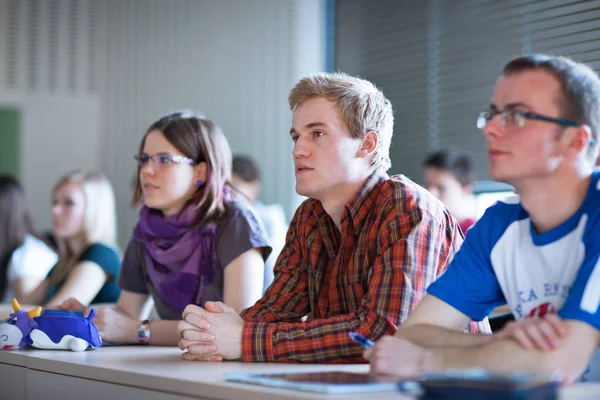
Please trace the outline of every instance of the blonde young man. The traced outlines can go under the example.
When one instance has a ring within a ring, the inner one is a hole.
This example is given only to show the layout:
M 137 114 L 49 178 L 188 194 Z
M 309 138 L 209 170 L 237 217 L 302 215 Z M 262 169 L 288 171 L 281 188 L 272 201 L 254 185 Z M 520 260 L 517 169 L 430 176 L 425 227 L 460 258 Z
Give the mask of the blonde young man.
M 179 329 L 181 337 L 180 348 L 187 350 L 183 357 L 188 360 L 205 360 L 242 359 L 248 362 L 364 362 L 361 347 L 350 339 L 349 332 L 355 331 L 374 340 L 386 334 L 393 334 L 421 299 L 427 286 L 440 275 L 463 240 L 456 222 L 432 195 L 402 176 L 390 177 L 385 173 L 390 168 L 389 149 L 393 126 L 392 104 L 370 82 L 340 74 L 320 74 L 301 80 L 291 91 L 288 101 L 293 112 L 291 134 L 297 193 L 309 197 L 297 210 L 289 228 L 285 246 L 275 266 L 275 278 L 262 299 L 239 316 L 230 308 L 220 303 L 207 302 L 203 308 L 191 305 L 186 308 Z
M 593 171 L 598 152 L 597 137 L 600 124 L 600 79 L 591 69 L 566 58 L 541 55 L 518 57 L 508 63 L 496 85 L 489 111 L 481 112 L 478 123 L 487 141 L 491 177 L 513 185 L 520 195 L 492 206 L 470 231 L 465 242 L 444 275 L 428 288 L 428 294 L 395 336 L 383 338 L 365 353 L 375 373 L 402 375 L 453 368 L 483 367 L 498 372 L 563 370 L 567 382 L 580 377 L 600 342 L 600 240 L 600 173 Z M 516 319 L 525 323 L 490 338 L 469 336 L 457 332 L 470 318 L 481 319 L 495 307 L 508 303 Z M 561 343 L 544 344 L 562 334 Z

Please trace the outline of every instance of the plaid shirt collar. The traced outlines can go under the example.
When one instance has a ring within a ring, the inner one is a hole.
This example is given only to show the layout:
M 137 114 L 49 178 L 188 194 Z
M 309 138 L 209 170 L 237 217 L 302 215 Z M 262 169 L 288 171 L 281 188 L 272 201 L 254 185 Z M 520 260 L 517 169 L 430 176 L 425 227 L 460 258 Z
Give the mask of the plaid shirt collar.
M 347 224 L 352 233 L 357 234 L 362 227 L 370 211 L 375 205 L 376 200 L 379 194 L 379 187 L 380 183 L 389 178 L 388 174 L 379 170 L 375 170 L 367 179 L 363 185 L 359 190 L 348 202 L 345 206 L 345 210 L 342 214 L 341 225 Z M 317 201 L 317 207 L 314 211 L 315 216 L 320 220 L 324 218 L 331 218 L 325 211 L 320 201 Z

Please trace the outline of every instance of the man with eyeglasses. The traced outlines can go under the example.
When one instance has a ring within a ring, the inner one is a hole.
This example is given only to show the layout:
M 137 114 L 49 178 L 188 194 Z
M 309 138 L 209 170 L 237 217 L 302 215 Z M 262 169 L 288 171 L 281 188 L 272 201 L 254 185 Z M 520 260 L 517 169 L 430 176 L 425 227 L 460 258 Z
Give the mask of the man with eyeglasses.
M 564 371 L 566 381 L 571 382 L 580 377 L 600 342 L 600 206 L 600 172 L 592 172 L 598 153 L 597 137 L 600 124 L 600 79 L 590 68 L 566 58 L 541 55 L 514 58 L 505 67 L 497 83 L 489 109 L 479 115 L 477 126 L 482 129 L 487 142 L 490 174 L 493 179 L 513 185 L 519 195 L 493 205 L 472 229 L 445 274 L 430 286 L 426 296 L 393 337 L 384 337 L 364 353 L 371 363 L 372 372 L 400 376 L 456 368 L 482 367 L 499 373 Z M 493 336 L 466 335 L 459 332 L 470 319 L 481 320 L 496 307 L 507 303 L 518 322 Z

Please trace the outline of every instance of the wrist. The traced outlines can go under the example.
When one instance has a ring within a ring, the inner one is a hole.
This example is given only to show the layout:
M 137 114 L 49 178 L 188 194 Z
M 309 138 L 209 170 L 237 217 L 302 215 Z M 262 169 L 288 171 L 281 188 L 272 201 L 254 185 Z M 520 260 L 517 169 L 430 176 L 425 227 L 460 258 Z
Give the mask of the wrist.
M 484 339 L 482 344 L 485 344 L 501 340 L 506 339 L 507 339 L 507 336 L 501 332 L 496 333 L 487 335 L 480 335 L 485 338 Z
M 239 336 L 237 339 L 235 356 L 236 354 L 236 360 L 243 361 L 243 338 L 244 322 L 242 321 L 242 322 L 241 328 L 239 332 Z
M 429 349 L 425 347 L 417 365 L 418 373 L 420 374 L 434 371 L 439 370 L 439 361 L 436 352 L 434 348 Z
M 137 336 L 138 329 L 139 329 L 142 323 L 142 320 L 131 319 L 130 322 L 127 327 L 126 334 L 123 340 L 127 343 L 132 343 L 134 344 L 139 343 Z
M 151 329 L 150 325 L 152 320 L 146 319 L 147 320 L 140 321 L 136 330 L 136 337 L 135 342 L 139 344 L 146 345 L 150 344 L 151 334 Z

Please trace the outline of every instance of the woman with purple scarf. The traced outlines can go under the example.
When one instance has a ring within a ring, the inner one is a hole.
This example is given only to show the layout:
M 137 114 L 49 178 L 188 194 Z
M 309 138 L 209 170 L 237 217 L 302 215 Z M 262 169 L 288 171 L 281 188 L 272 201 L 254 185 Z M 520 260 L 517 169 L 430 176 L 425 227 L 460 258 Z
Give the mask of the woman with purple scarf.
M 152 124 L 141 141 L 139 154 L 135 156 L 138 166 L 138 177 L 133 199 L 133 205 L 142 204 L 139 220 L 125 254 L 118 283 L 122 291 L 115 307 L 99 308 L 94 319 L 103 339 L 111 342 L 162 345 L 177 345 L 179 339 L 177 328 L 183 310 L 189 304 L 203 305 L 207 301 L 221 301 L 240 312 L 255 303 L 262 295 L 265 260 L 272 250 L 264 229 L 251 209 L 232 198 L 231 175 L 232 156 L 228 142 L 218 126 L 212 122 L 187 112 L 179 112 L 165 116 Z M 158 320 L 140 320 L 148 298 L 153 298 Z M 63 308 L 74 310 L 82 308 L 75 300 L 71 299 L 63 304 Z

